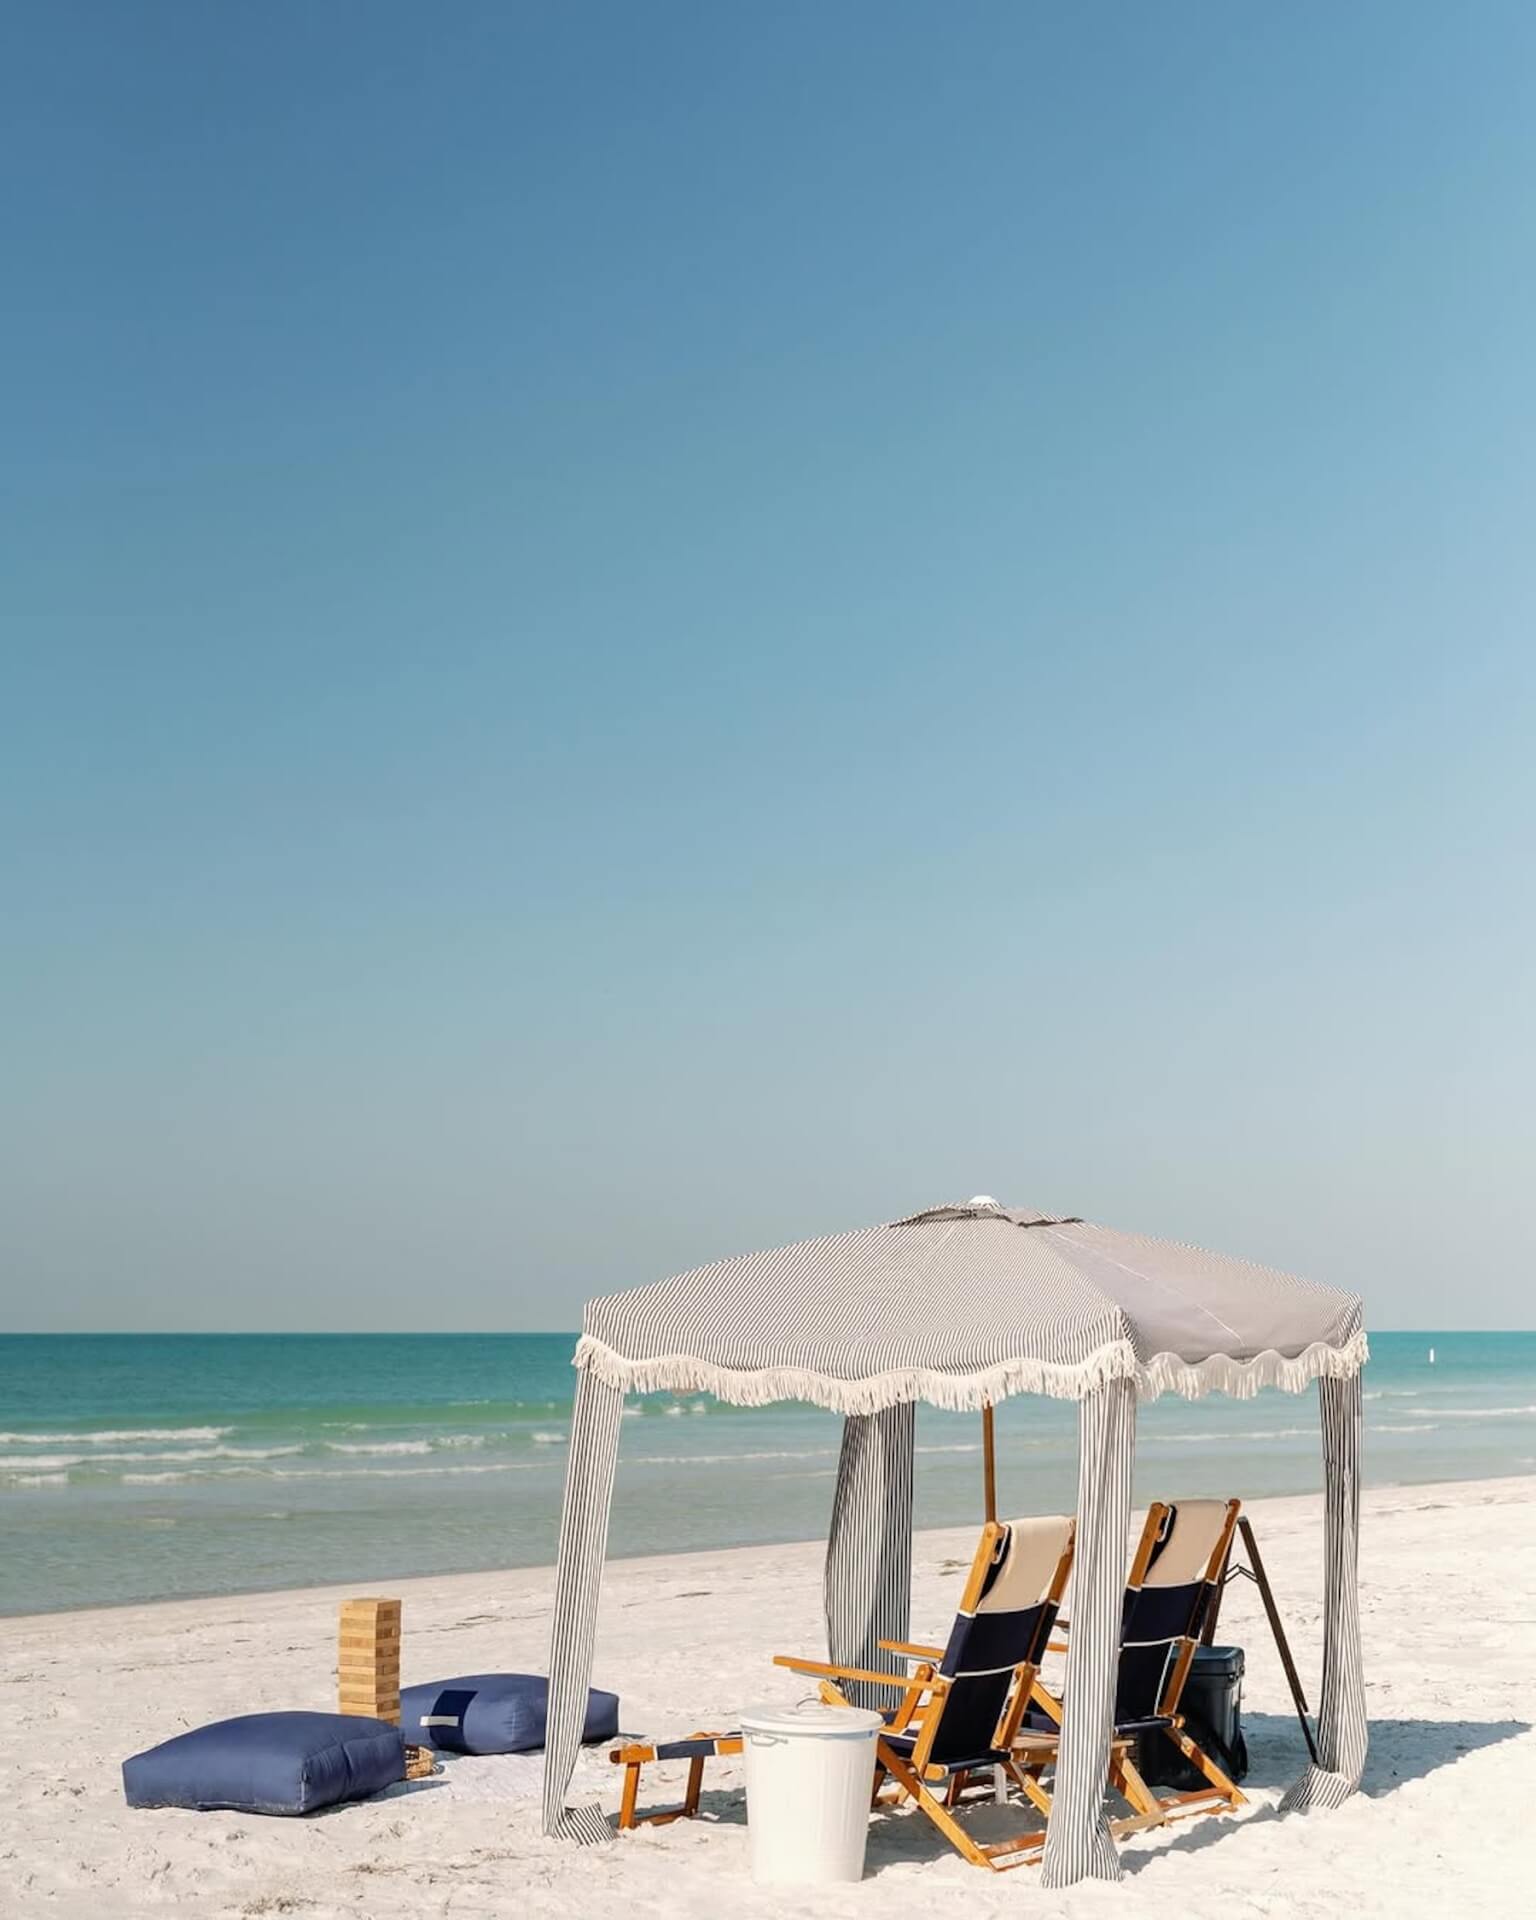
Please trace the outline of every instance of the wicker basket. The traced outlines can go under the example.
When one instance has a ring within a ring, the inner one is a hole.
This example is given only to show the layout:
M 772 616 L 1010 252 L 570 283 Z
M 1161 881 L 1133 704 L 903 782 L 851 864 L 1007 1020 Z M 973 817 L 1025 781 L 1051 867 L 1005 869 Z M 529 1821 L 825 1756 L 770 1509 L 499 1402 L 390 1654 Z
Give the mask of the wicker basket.
M 430 1777 L 438 1770 L 435 1752 L 430 1748 L 407 1744 L 405 1748 L 405 1779 L 412 1780 Z

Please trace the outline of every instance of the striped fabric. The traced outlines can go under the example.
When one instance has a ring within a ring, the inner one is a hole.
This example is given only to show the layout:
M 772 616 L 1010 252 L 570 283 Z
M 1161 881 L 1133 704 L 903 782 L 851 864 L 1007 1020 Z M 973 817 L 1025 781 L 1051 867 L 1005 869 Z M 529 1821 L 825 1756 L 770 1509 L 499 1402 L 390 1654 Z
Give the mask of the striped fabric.
M 829 1651 L 837 1662 L 900 1671 L 876 1643 L 908 1635 L 914 1402 L 973 1409 L 1025 1391 L 1080 1400 L 1079 1512 L 1066 1707 L 1042 1873 L 1047 1886 L 1120 1876 L 1103 1805 L 1113 1713 L 1137 1397 L 1321 1384 L 1328 1469 L 1327 1643 L 1319 1766 L 1292 1789 L 1287 1805 L 1334 1805 L 1357 1786 L 1366 1743 L 1354 1577 L 1358 1498 L 1359 1369 L 1367 1353 L 1358 1298 L 1266 1268 L 1061 1216 L 978 1200 L 930 1209 L 890 1224 L 723 1262 L 589 1304 L 575 1361 L 580 1373 L 569 1451 L 551 1644 L 544 1831 L 585 1843 L 610 1837 L 599 1810 L 566 1806 L 590 1681 L 598 1594 L 624 1394 L 631 1391 L 707 1391 L 739 1405 L 798 1397 L 842 1413 L 846 1419 L 825 1569 Z
M 614 1834 L 600 1807 L 567 1808 L 565 1798 L 581 1746 L 595 1642 L 597 1616 L 624 1394 L 589 1372 L 579 1374 L 569 1440 L 568 1468 L 562 1508 L 550 1647 L 543 1811 L 545 1832 L 586 1845 L 609 1842 Z
M 801 1398 L 849 1415 L 910 1401 L 974 1409 L 1022 1391 L 1077 1398 L 1114 1378 L 1133 1378 L 1144 1394 L 1252 1393 L 1265 1384 L 1298 1390 L 1320 1375 L 1351 1375 L 1365 1358 L 1359 1299 L 1329 1287 L 1198 1249 L 988 1202 L 936 1208 L 897 1222 L 726 1261 L 588 1304 L 576 1363 L 629 1391 L 707 1391 L 739 1405 Z
M 1132 1381 L 1114 1381 L 1079 1403 L 1078 1539 L 1072 1579 L 1072 1616 L 1056 1782 L 1041 1868 L 1043 1886 L 1063 1888 L 1085 1878 L 1120 1879 L 1120 1870 L 1104 1805 L 1114 1714 L 1136 1426 L 1136 1394 Z
M 1362 1408 L 1359 1375 L 1350 1380 L 1319 1380 L 1325 1468 L 1325 1515 L 1324 1658 L 1317 1734 L 1318 1758 L 1286 1792 L 1281 1811 L 1338 1807 L 1359 1788 L 1368 1742 L 1359 1623 L 1357 1582 Z
M 870 1415 L 849 1416 L 845 1421 L 826 1560 L 824 1597 L 829 1657 L 838 1664 L 904 1675 L 906 1663 L 880 1649 L 879 1641 L 909 1639 L 910 1619 L 915 1406 L 910 1401 Z M 858 1705 L 875 1708 L 891 1704 L 888 1690 L 851 1682 L 844 1690 Z

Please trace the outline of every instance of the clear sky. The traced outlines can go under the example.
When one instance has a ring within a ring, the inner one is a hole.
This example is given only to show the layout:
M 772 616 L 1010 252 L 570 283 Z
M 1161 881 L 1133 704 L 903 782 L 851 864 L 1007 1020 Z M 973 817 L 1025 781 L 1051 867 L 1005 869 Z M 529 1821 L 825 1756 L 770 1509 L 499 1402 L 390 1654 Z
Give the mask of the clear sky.
M 1362 1289 L 1378 1326 L 1531 1325 L 1536 1256 L 1532 858 L 1536 808 L 1536 10 L 1525 4 L 1001 5 L 175 4 L 34 0 L 0 21 L 0 863 L 0 1327 L 571 1327 L 582 1297 L 760 1244 L 862 1224 L 975 1191 L 1212 1244 Z

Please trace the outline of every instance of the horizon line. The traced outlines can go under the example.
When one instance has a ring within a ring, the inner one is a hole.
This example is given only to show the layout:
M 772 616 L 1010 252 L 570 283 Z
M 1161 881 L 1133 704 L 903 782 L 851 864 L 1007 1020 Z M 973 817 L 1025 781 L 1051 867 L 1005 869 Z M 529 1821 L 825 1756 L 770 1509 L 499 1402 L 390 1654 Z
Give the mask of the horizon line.
M 51 1338 L 345 1338 L 353 1339 L 398 1338 L 432 1339 L 510 1337 L 580 1338 L 582 1329 L 496 1328 L 430 1329 L 402 1327 L 398 1328 L 347 1329 L 246 1328 L 228 1329 L 168 1328 L 140 1329 L 0 1329 L 0 1339 Z M 1403 1327 L 1379 1325 L 1365 1328 L 1366 1333 L 1438 1335 L 1457 1334 L 1536 1334 L 1536 1326 Z

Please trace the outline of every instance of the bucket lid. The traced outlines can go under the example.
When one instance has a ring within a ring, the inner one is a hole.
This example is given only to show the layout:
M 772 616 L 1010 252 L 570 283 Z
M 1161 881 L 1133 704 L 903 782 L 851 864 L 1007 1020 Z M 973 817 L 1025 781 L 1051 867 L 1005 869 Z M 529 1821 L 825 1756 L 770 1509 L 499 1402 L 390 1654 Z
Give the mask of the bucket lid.
M 790 1707 L 774 1705 L 745 1709 L 738 1718 L 744 1734 L 756 1732 L 776 1735 L 821 1738 L 866 1738 L 880 1731 L 885 1723 L 880 1713 L 849 1706 L 841 1706 L 810 1699 Z

